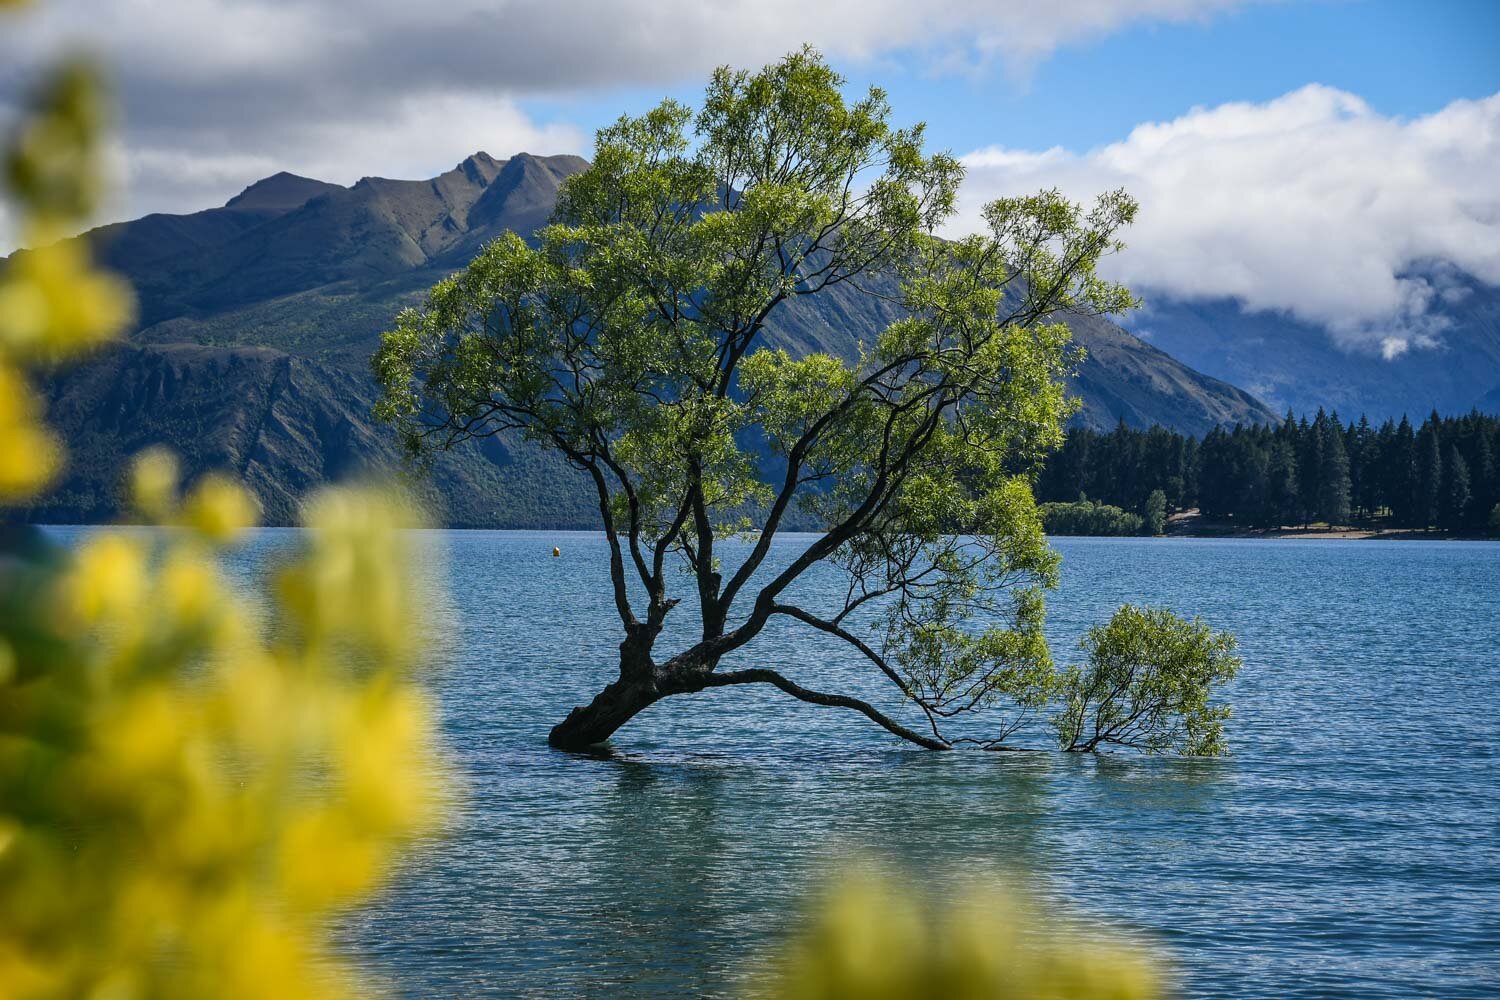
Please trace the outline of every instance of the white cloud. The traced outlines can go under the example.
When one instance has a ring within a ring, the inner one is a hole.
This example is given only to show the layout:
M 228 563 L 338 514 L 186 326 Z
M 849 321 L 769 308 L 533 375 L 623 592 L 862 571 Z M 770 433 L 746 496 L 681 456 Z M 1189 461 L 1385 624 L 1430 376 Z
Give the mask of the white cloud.
M 1443 326 L 1430 307 L 1463 292 L 1429 262 L 1445 261 L 1488 283 L 1500 283 L 1500 96 L 1456 101 L 1434 114 L 1411 120 L 1382 116 L 1354 94 L 1313 84 L 1263 104 L 1238 103 L 1198 109 L 1172 121 L 1139 125 L 1124 140 L 1079 155 L 1061 149 L 1033 152 L 989 147 L 963 157 L 969 169 L 957 229 L 975 225 L 983 201 L 1055 185 L 1079 201 L 1118 186 L 1138 197 L 1142 208 L 1125 253 L 1109 261 L 1110 274 L 1145 292 L 1191 298 L 1233 297 L 1253 310 L 1280 310 L 1327 327 L 1342 344 L 1378 350 L 1388 358 L 1437 343 Z
M 756 66 L 809 41 L 840 60 L 869 60 L 900 51 L 936 69 L 1000 64 L 1021 71 L 1061 45 L 1093 38 L 1135 22 L 1197 19 L 1260 0 L 858 0 L 452 0 L 430 5 L 402 0 L 52 0 L 0 21 L 0 117 L 59 52 L 83 46 L 101 56 L 118 88 L 124 128 L 120 155 L 127 180 L 111 214 L 122 218 L 150 211 L 191 211 L 216 203 L 268 172 L 285 169 L 343 182 L 367 173 L 426 177 L 480 148 L 497 155 L 586 151 L 586 138 L 573 128 L 538 125 L 519 110 L 517 100 L 628 85 L 664 86 L 697 80 L 719 63 Z
M 359 78 L 385 78 L 388 86 L 419 79 L 466 79 L 516 90 L 672 81 L 726 61 L 742 64 L 768 59 L 806 42 L 839 57 L 862 58 L 897 50 L 923 50 L 945 62 L 1025 61 L 1040 58 L 1060 46 L 1101 36 L 1132 23 L 1195 20 L 1261 0 L 851 0 L 450 0 L 438 5 L 396 0 L 200 0 L 178 5 L 152 0 L 50 0 L 17 34 L 16 51 L 44 50 L 85 40 L 144 75 L 184 82 L 280 72 L 302 79 Z

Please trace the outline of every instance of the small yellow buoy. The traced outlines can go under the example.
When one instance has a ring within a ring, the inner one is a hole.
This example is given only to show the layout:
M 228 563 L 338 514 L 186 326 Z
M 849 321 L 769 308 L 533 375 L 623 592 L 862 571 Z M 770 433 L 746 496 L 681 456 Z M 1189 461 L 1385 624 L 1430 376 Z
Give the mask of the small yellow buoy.
M 560 557 L 560 547 L 553 547 L 552 554 L 554 558 Z

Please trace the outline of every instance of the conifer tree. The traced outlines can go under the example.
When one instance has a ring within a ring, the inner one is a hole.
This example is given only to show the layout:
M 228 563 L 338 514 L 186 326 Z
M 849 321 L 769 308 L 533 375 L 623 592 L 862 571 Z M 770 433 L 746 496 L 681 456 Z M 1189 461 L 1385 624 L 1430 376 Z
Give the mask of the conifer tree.
M 1277 527 L 1299 519 L 1300 504 L 1296 462 L 1290 445 L 1278 439 L 1272 444 L 1270 461 L 1268 465 L 1267 526 Z
M 1436 523 L 1441 509 L 1442 487 L 1442 462 L 1437 428 L 1438 420 L 1435 412 L 1418 432 L 1416 443 L 1416 464 L 1414 481 L 1413 512 L 1413 526 L 1426 529 Z
M 1323 495 L 1323 455 L 1325 440 L 1326 413 L 1320 407 L 1315 419 L 1311 424 L 1304 418 L 1299 425 L 1299 481 L 1302 487 L 1303 506 L 1301 520 L 1304 526 L 1320 514 L 1320 502 Z
M 1467 509 L 1470 499 L 1470 477 L 1467 464 L 1456 446 L 1451 444 L 1444 467 L 1444 481 L 1443 498 L 1440 526 L 1449 530 L 1458 530 L 1465 526 Z
M 1475 434 L 1475 458 L 1470 468 L 1471 488 L 1471 497 L 1469 522 L 1477 526 L 1482 524 L 1486 514 L 1500 497 L 1496 496 L 1496 471 L 1494 453 L 1489 430 L 1483 417 L 1476 415 L 1479 426 Z
M 1350 464 L 1345 449 L 1344 438 L 1336 415 L 1322 422 L 1322 440 L 1320 450 L 1321 463 L 1318 501 L 1319 517 L 1331 526 L 1348 524 L 1350 511 Z
M 1416 453 L 1413 428 L 1404 414 L 1389 441 L 1389 446 L 1384 460 L 1386 477 L 1385 492 L 1395 523 L 1403 527 L 1417 526 L 1418 510 L 1415 476 Z
M 1378 444 L 1375 431 L 1366 416 L 1362 415 L 1357 424 L 1351 425 L 1346 437 L 1346 449 L 1348 453 L 1350 472 L 1350 501 L 1356 517 L 1362 522 L 1367 521 L 1374 511 L 1375 501 L 1378 494 Z

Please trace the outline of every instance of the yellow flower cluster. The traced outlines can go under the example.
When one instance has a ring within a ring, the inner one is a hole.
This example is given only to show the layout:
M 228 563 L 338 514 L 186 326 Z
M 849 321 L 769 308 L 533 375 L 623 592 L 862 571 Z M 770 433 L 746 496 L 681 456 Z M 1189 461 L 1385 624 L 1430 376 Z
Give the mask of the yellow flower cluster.
M 1145 954 L 1083 933 L 1027 904 L 1021 896 L 991 892 L 969 896 L 945 907 L 925 906 L 917 895 L 898 890 L 892 883 L 867 873 L 852 874 L 825 901 L 809 928 L 789 944 L 784 955 L 751 989 L 751 996 L 775 1000 L 918 1000 L 931 997 L 947 1000 L 1149 1000 L 1163 995 L 1162 976 Z
M 133 303 L 128 287 L 118 279 L 93 267 L 83 242 L 62 240 L 87 219 L 97 203 L 100 181 L 96 166 L 102 113 L 97 82 L 85 63 L 64 66 L 37 95 L 32 112 L 22 123 L 4 157 L 4 188 L 17 208 L 23 238 L 32 249 L 15 254 L 0 270 L 0 502 L 20 502 L 35 494 L 58 471 L 63 451 L 41 422 L 41 404 L 23 373 L 28 366 L 65 360 L 116 335 L 132 315 Z
M 92 268 L 81 240 L 55 242 L 18 254 L 0 278 L 0 340 L 8 357 L 38 357 L 42 360 L 65 360 L 112 337 L 131 314 L 131 298 L 127 288 L 116 278 Z
M 356 995 L 367 989 L 323 947 L 330 916 L 364 899 L 392 873 L 403 849 L 436 827 L 443 813 L 441 769 L 429 707 L 409 675 L 419 643 L 412 609 L 403 601 L 405 505 L 377 491 L 331 491 L 310 504 L 307 551 L 282 569 L 267 638 L 214 568 L 214 547 L 246 522 L 250 501 L 225 481 L 207 481 L 177 504 L 169 458 L 153 452 L 136 464 L 138 506 L 159 511 L 176 527 L 95 535 L 64 562 L 11 559 L 0 606 L 0 992 L 9 997 L 178 997 L 273 998 Z
M 30 496 L 53 476 L 60 463 L 60 448 L 54 437 L 39 421 L 40 404 L 24 377 L 0 358 L 0 502 L 20 500 Z
M 272 607 L 260 610 L 231 592 L 216 566 L 216 552 L 256 518 L 253 500 L 230 480 L 209 476 L 181 498 L 176 462 L 157 450 L 139 457 L 130 483 L 137 511 L 156 528 L 98 533 L 69 555 L 25 534 L 0 544 L 0 998 L 285 998 L 365 995 L 369 989 L 325 945 L 331 918 L 380 887 L 409 845 L 441 823 L 445 797 L 430 708 L 410 675 L 422 645 L 406 586 L 408 505 L 379 490 L 331 490 L 309 504 L 305 551 L 281 570 Z M 33 368 L 70 358 L 118 333 L 130 316 L 130 295 L 118 280 L 93 268 L 82 242 L 60 240 L 85 222 L 97 198 L 98 90 L 88 69 L 74 64 L 54 75 L 4 157 L 4 187 L 18 208 L 29 249 L 0 266 L 0 502 L 23 501 L 47 484 L 63 457 L 26 375 Z

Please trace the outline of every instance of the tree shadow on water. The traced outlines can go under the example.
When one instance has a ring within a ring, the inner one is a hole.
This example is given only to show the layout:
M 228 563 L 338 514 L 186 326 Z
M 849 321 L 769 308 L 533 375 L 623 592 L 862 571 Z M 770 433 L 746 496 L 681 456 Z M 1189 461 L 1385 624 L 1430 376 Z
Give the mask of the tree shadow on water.
M 880 750 L 796 759 L 705 756 L 652 763 L 608 752 L 596 758 L 614 777 L 600 787 L 595 843 L 577 876 L 592 897 L 568 934 L 588 953 L 571 989 L 584 995 L 731 994 L 748 956 L 762 951 L 796 924 L 810 893 L 837 876 L 855 858 L 921 876 L 935 894 L 956 891 L 966 871 L 1018 872 L 1045 865 L 1056 755 L 939 754 Z
M 1101 753 L 1062 755 L 1079 790 L 1107 805 L 1116 805 L 1129 810 L 1188 814 L 1204 812 L 1215 808 L 1222 793 L 1232 787 L 1236 774 L 1233 758 L 1198 758 Z

